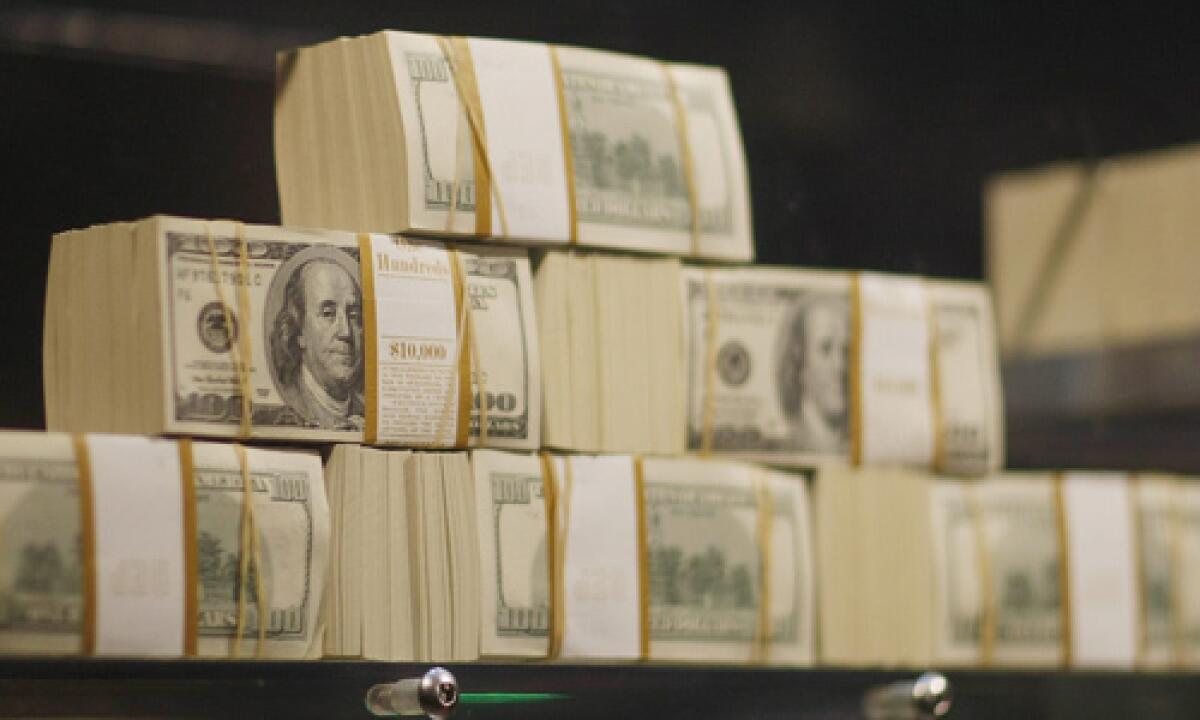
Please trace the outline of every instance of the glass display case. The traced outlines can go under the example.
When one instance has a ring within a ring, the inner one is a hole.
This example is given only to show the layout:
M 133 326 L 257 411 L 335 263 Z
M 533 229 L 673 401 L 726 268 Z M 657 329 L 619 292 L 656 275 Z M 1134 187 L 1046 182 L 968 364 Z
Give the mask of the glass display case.
M 456 718 L 803 718 L 830 720 L 865 718 L 864 697 L 873 689 L 891 686 L 902 693 L 919 674 L 910 670 L 775 669 L 719 666 L 543 665 L 464 664 L 448 666 L 457 678 L 459 703 L 450 716 Z M 146 718 L 151 717 L 224 718 L 238 717 L 370 718 L 365 699 L 372 685 L 423 676 L 429 665 L 328 661 L 313 662 L 135 661 L 96 659 L 7 659 L 0 663 L 0 717 Z M 947 670 L 952 698 L 948 716 L 957 719 L 1093 720 L 1143 718 L 1162 720 L 1193 718 L 1200 703 L 1200 683 L 1193 674 L 1163 673 Z M 893 712 L 871 720 L 906 717 L 893 706 Z M 908 704 L 910 718 L 924 717 Z

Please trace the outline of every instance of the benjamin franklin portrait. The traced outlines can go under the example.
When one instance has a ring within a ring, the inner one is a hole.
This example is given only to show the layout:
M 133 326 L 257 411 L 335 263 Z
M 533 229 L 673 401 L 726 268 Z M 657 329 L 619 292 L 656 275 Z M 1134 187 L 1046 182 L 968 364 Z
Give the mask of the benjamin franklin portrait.
M 338 249 L 325 246 L 314 246 L 297 253 L 282 266 L 274 279 L 270 294 L 275 301 L 268 306 L 269 348 L 272 373 L 282 398 L 306 425 L 332 430 L 361 430 L 364 422 L 362 300 L 357 267 L 352 258 Z
M 776 369 L 781 411 L 788 423 L 792 447 L 800 451 L 824 453 L 845 453 L 848 448 L 848 397 L 847 370 L 849 339 L 849 306 L 844 295 L 833 293 L 807 293 L 798 300 L 782 329 Z

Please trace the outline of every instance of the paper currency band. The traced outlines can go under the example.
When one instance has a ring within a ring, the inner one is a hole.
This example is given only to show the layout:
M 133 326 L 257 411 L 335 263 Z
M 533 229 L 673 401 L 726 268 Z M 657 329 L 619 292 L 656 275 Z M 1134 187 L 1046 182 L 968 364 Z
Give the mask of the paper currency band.
M 458 250 L 446 249 L 450 262 L 452 290 L 456 305 L 456 336 L 455 379 L 457 383 L 457 407 L 453 401 L 454 393 L 447 392 L 437 418 L 433 435 L 427 446 L 464 448 L 468 446 L 473 395 L 471 381 L 473 359 L 477 370 L 481 368 L 472 310 L 467 286 L 465 261 Z M 380 422 L 378 305 L 371 234 L 361 232 L 357 237 L 359 250 L 363 292 L 361 307 L 364 335 L 367 339 L 364 343 L 364 445 L 380 444 L 379 427 Z M 481 419 L 480 443 L 487 438 L 483 374 L 480 372 Z M 456 423 L 451 443 L 442 443 L 451 415 L 457 409 Z M 403 236 L 394 236 L 394 242 L 405 243 Z
M 510 234 L 503 199 L 491 163 L 487 146 L 483 110 L 469 44 L 464 36 L 438 36 L 437 41 L 446 61 L 456 89 L 456 94 L 463 109 L 472 139 L 475 191 L 475 234 L 482 237 L 493 236 L 491 199 L 496 200 L 496 210 L 501 226 L 499 235 L 507 238 Z M 447 232 L 452 231 L 459 183 L 458 164 L 456 160 L 449 212 L 447 218 Z M 454 149 L 457 154 L 457 142 Z
M 76 432 L 72 437 L 73 452 L 77 469 L 80 503 L 81 555 L 83 562 L 83 607 L 81 627 L 81 653 L 86 656 L 95 655 L 97 634 L 97 568 L 94 487 L 91 459 L 86 434 Z M 184 596 L 183 651 L 185 656 L 195 657 L 198 653 L 199 592 L 197 547 L 198 541 L 198 529 L 196 518 L 194 460 L 191 440 L 178 440 L 181 490 L 181 522 L 184 558 Z

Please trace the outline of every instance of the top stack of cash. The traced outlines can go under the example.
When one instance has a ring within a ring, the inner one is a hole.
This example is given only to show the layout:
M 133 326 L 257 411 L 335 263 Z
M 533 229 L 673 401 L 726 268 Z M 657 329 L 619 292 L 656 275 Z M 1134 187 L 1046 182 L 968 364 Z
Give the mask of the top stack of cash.
M 741 261 L 753 256 L 746 164 L 729 83 L 721 68 L 663 63 L 647 58 L 540 43 L 444 37 L 404 32 L 382 32 L 358 38 L 345 38 L 285 53 L 280 57 L 275 112 L 276 165 L 283 224 L 293 226 L 482 237 L 550 244 L 572 244 Z

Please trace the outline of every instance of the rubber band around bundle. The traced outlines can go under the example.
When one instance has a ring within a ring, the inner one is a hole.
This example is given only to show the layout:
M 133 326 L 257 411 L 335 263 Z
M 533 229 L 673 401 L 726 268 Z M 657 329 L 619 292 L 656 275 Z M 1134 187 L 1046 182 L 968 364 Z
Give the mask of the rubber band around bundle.
M 498 181 L 493 170 L 487 148 L 483 114 L 476 77 L 468 43 L 464 37 L 437 36 L 437 41 L 445 59 L 472 137 L 475 189 L 475 234 L 482 236 L 491 236 L 491 200 L 495 198 L 497 214 L 500 220 L 502 237 L 509 237 L 509 226 Z M 458 169 L 456 140 L 455 145 L 455 181 L 452 186 L 447 232 L 453 229 L 452 219 L 457 202 Z
M 557 48 L 553 44 L 548 45 L 558 104 L 560 128 L 562 138 L 565 176 L 567 187 L 568 233 L 568 242 L 571 246 L 578 244 L 578 221 L 577 192 L 573 151 L 563 75 Z
M 933 467 L 940 471 L 946 471 L 947 461 L 947 439 L 944 414 L 941 395 L 941 362 L 939 348 L 939 333 L 935 307 L 927 284 L 922 278 L 921 283 L 925 286 L 924 295 L 926 302 L 929 335 L 930 388 L 934 442 Z
M 550 592 L 549 593 L 548 641 L 547 659 L 556 659 L 561 655 L 565 626 L 565 563 L 569 529 L 571 495 L 573 488 L 573 472 L 569 456 L 563 457 L 564 471 L 564 486 L 560 494 L 553 459 L 547 452 L 539 453 L 543 477 L 543 491 L 546 504 L 547 528 L 547 554 Z
M 1061 620 L 1061 651 L 1060 664 L 1064 667 L 1068 667 L 1072 664 L 1073 650 L 1073 622 L 1071 610 L 1072 601 L 1070 583 L 1069 547 L 1064 490 L 1064 478 L 1062 473 L 1055 473 L 1053 478 L 1054 492 L 1054 506 L 1059 556 L 1059 582 L 1060 592 L 1059 596 Z
M 81 623 L 81 653 L 86 656 L 95 655 L 97 632 L 97 592 L 96 537 L 94 514 L 94 495 L 90 456 L 85 434 L 75 432 L 72 436 L 73 449 L 78 473 L 78 482 L 80 503 L 80 550 L 83 566 L 83 603 Z
M 850 368 L 850 447 L 851 462 L 855 467 L 863 463 L 864 426 L 864 393 L 862 371 L 863 335 L 863 316 L 860 273 L 856 271 L 851 274 L 851 341 L 849 354 Z
M 236 331 L 229 306 L 226 300 L 215 244 L 210 224 L 206 223 L 205 228 L 214 287 L 223 313 L 232 356 L 236 346 L 236 356 L 233 360 L 241 401 L 241 413 L 238 437 L 249 437 L 252 430 L 252 406 L 249 376 L 252 358 L 249 336 L 250 307 L 248 289 L 248 252 L 244 224 L 235 221 L 235 240 L 238 247 L 238 262 L 242 280 L 238 285 L 238 301 L 243 327 L 241 332 Z M 239 545 L 239 585 L 237 615 L 232 655 L 239 658 L 245 619 L 245 596 L 251 557 L 254 561 L 257 598 L 259 607 L 259 641 L 256 654 L 263 653 L 266 626 L 265 599 L 262 584 L 259 542 L 253 504 L 253 492 L 244 446 L 234 442 L 233 447 L 238 460 L 243 482 L 243 507 Z
M 464 284 L 465 330 L 466 341 L 470 353 L 467 364 L 470 372 L 467 387 L 468 395 L 472 400 L 467 411 L 468 423 L 474 404 L 473 398 L 478 397 L 479 417 L 478 447 L 486 447 L 489 436 L 489 405 L 486 389 L 487 385 L 486 374 L 482 364 L 478 341 L 478 335 L 475 324 L 475 310 L 471 296 L 466 261 L 461 252 L 455 252 L 455 257 L 459 266 L 459 272 Z M 474 378 L 474 387 L 469 381 Z
M 184 635 L 183 642 L 184 656 L 195 657 L 198 653 L 199 595 L 198 568 L 198 545 L 199 541 L 196 506 L 194 454 L 191 439 L 182 438 L 178 440 L 182 509 L 183 542 L 185 583 L 184 590 Z
M 642 662 L 650 659 L 650 605 L 648 527 L 648 519 L 646 509 L 644 463 L 641 455 L 634 457 L 635 505 L 636 511 L 638 582 L 639 657 Z
M 243 486 L 243 495 L 239 555 L 239 575 L 236 624 L 231 656 L 238 659 L 241 655 L 241 645 L 245 630 L 246 600 L 251 562 L 254 568 L 254 583 L 257 611 L 257 640 L 254 657 L 262 657 L 265 650 L 266 632 L 269 614 L 262 569 L 260 541 L 253 500 L 253 488 L 246 447 L 235 442 L 233 448 L 239 464 Z
M 700 256 L 700 243 L 701 227 L 694 159 L 692 151 L 685 108 L 675 78 L 668 63 L 662 62 L 660 66 L 667 84 L 669 100 L 672 106 L 676 131 L 680 141 L 681 164 L 685 188 L 688 198 L 690 213 L 691 255 Z
M 985 515 L 978 496 L 978 487 L 974 482 L 965 486 L 968 511 L 971 518 L 976 551 L 976 558 L 981 586 L 981 603 L 979 628 L 980 655 L 979 662 L 984 667 L 990 667 L 994 660 L 995 642 L 997 626 L 996 600 L 991 565 L 991 554 L 987 536 Z

